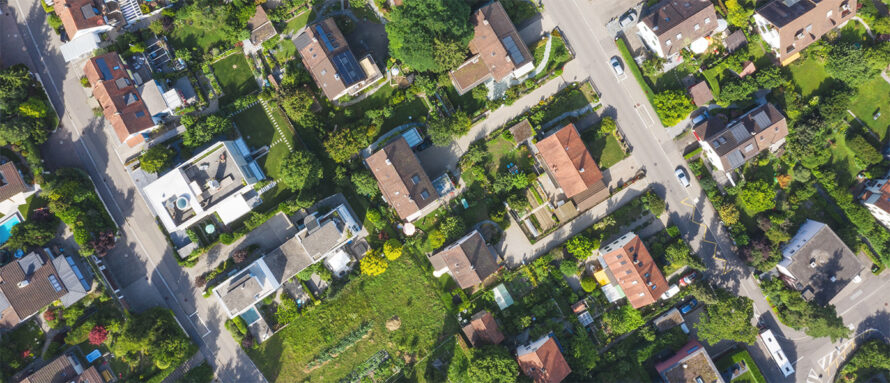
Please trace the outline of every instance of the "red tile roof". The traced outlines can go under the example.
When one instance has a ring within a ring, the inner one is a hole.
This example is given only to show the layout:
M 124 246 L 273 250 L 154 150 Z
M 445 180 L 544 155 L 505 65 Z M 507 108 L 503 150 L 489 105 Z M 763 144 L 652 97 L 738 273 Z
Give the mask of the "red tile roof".
M 538 142 L 536 146 L 548 169 L 564 192 L 566 197 L 570 198 L 583 192 L 603 180 L 603 176 L 573 124 L 570 124 Z
M 668 288 L 668 283 L 638 235 L 629 233 L 624 236 L 634 235 L 631 239 L 623 237 L 604 248 L 605 253 L 603 257 L 609 269 L 617 280 L 618 284 L 622 289 L 631 305 L 637 309 L 655 302 Z M 613 249 L 617 245 L 621 246 Z
M 18 170 L 11 161 L 4 164 L 0 165 L 0 201 L 5 201 L 20 193 L 27 191 L 28 187 L 24 182 Z
M 375 177 L 385 200 L 394 208 L 401 219 L 406 219 L 422 209 L 437 199 L 437 193 L 418 159 L 404 137 L 399 137 L 398 139 L 388 144 L 367 158 L 366 163 Z
M 73 38 L 79 30 L 87 29 L 106 25 L 101 11 L 95 12 L 99 8 L 94 5 L 92 0 L 55 0 L 54 5 L 54 11 L 60 18 L 69 37 Z
M 554 338 L 548 335 L 529 346 L 522 346 L 517 349 L 517 361 L 520 366 L 520 371 L 531 378 L 537 383 L 558 383 L 562 381 L 571 373 L 571 369 L 565 359 Z
M 484 343 L 487 344 L 499 344 L 504 340 L 504 336 L 500 331 L 494 318 L 490 312 L 483 310 L 473 315 L 469 324 L 463 327 L 463 331 L 472 346 Z
M 91 58 L 84 67 L 84 72 L 93 89 L 93 94 L 103 108 L 103 114 L 110 123 L 121 143 L 125 142 L 132 147 L 143 141 L 139 133 L 151 128 L 155 125 L 125 66 L 116 52 L 111 52 Z

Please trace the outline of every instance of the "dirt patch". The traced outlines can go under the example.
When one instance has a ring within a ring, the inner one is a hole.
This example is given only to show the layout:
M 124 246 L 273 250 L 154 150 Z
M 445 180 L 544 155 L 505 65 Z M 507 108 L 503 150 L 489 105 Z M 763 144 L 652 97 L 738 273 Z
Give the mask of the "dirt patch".
M 386 327 L 389 331 L 393 331 L 398 330 L 401 326 L 401 321 L 399 317 L 398 316 L 394 316 L 388 320 L 385 325 Z

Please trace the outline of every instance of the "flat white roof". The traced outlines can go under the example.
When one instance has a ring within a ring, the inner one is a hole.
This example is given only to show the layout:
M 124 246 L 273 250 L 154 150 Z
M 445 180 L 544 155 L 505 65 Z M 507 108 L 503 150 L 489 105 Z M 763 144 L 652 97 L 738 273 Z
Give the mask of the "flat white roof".
M 195 211 L 195 216 L 199 216 L 203 215 L 204 211 L 188 182 L 187 178 L 183 172 L 180 166 L 159 178 L 143 188 L 143 192 L 146 198 L 166 229 L 170 232 L 178 231 L 177 226 L 167 211 L 164 203 L 171 198 L 178 197 L 184 197 L 188 202 L 188 206 Z
M 214 209 L 219 216 L 223 223 L 227 225 L 248 213 L 252 210 L 244 198 L 243 194 L 237 193 L 228 197 L 219 203 Z
M 69 62 L 77 59 L 97 49 L 98 49 L 100 40 L 98 33 L 88 33 L 71 40 L 67 43 L 61 45 L 60 49 L 63 55 L 65 62 Z

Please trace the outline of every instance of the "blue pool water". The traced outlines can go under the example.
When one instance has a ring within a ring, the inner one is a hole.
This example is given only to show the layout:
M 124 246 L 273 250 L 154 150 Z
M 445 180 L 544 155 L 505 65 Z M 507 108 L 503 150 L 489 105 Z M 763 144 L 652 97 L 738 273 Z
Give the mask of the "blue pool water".
M 0 226 L 0 245 L 1 245 L 7 242 L 10 236 L 12 228 L 17 224 L 21 223 L 21 219 L 16 215 L 14 215 L 3 222 Z
M 256 310 L 252 308 L 247 311 L 243 313 L 240 315 L 243 320 L 249 325 L 255 322 L 260 319 L 260 317 Z

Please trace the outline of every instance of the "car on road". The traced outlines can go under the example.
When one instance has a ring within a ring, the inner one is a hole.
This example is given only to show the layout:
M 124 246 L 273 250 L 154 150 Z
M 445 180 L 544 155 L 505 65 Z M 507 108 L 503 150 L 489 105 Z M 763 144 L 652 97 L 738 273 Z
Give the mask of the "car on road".
M 699 276 L 697 272 L 694 271 L 686 275 L 679 280 L 679 284 L 680 286 L 685 287 L 691 284 L 699 278 Z
M 687 314 L 693 310 L 698 304 L 698 301 L 694 298 L 693 298 L 683 305 L 679 307 L 679 311 L 683 314 Z
M 690 186 L 690 182 L 688 177 L 685 171 L 682 167 L 680 167 L 676 169 L 675 173 L 679 181 L 684 187 L 688 187 Z
M 610 64 L 615 72 L 619 76 L 624 74 L 624 70 L 620 61 L 617 56 L 613 56 L 610 61 Z
M 636 19 L 636 14 L 634 10 L 630 10 L 623 15 L 622 15 L 620 19 L 619 20 L 619 25 L 622 29 L 632 24 Z

